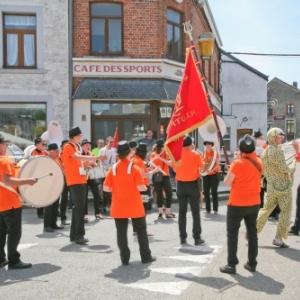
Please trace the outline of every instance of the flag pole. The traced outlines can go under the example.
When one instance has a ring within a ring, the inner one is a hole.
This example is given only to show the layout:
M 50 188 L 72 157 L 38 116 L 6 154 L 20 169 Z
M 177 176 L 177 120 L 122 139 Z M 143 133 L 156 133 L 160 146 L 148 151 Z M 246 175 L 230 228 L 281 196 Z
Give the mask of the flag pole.
M 204 86 L 207 100 L 217 129 L 218 138 L 221 143 L 220 142 L 223 151 L 227 166 L 227 170 L 230 164 L 224 141 L 222 136 L 217 118 L 217 116 L 212 103 L 209 92 L 207 83 L 202 68 L 200 59 L 196 50 L 192 35 L 192 30 L 193 30 L 192 26 L 188 20 L 187 22 L 183 23 L 184 28 L 184 32 L 189 36 L 193 56 L 195 57 L 197 69 L 200 75 L 201 80 Z

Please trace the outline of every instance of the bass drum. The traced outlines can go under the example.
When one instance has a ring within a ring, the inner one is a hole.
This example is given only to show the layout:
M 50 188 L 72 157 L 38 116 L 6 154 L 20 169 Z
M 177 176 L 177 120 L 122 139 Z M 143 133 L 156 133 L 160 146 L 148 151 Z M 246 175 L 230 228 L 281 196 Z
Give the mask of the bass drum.
M 28 204 L 32 206 L 39 207 L 45 207 L 50 205 L 54 203 L 60 196 L 63 190 L 64 184 L 64 175 L 61 168 L 57 162 L 53 159 L 45 156 L 36 156 L 27 161 L 21 168 L 18 177 L 22 179 L 29 178 L 40 178 L 36 184 L 32 186 L 28 185 L 19 186 L 19 192 L 23 200 Z M 52 172 L 52 176 L 48 175 Z

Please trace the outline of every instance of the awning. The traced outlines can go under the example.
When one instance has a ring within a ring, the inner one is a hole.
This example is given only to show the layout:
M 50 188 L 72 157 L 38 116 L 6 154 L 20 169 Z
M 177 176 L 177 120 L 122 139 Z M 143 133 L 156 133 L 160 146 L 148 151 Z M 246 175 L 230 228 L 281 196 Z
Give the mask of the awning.
M 144 101 L 155 100 L 173 100 L 175 101 L 180 83 L 181 82 L 163 79 L 137 79 L 133 78 L 127 79 L 120 79 L 112 78 L 114 79 L 92 78 L 84 78 L 73 95 L 73 99 L 107 100 L 140 100 Z
M 24 148 L 28 146 L 29 145 L 33 145 L 34 143 L 33 141 L 27 140 L 23 138 L 16 136 L 13 135 L 5 132 L 0 131 L 0 134 L 6 139 L 10 141 L 11 143 L 16 144 L 20 147 L 24 147 Z

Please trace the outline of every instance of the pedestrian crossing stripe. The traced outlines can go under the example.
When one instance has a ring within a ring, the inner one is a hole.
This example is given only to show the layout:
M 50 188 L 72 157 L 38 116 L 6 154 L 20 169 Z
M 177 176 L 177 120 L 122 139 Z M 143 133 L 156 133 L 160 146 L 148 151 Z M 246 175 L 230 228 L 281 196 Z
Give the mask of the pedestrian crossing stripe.
M 190 279 L 196 277 L 201 273 L 204 268 L 205 267 L 170 267 L 168 268 L 149 268 L 151 271 L 159 273 L 169 274 L 180 277 L 181 278 L 185 278 Z
M 147 290 L 153 292 L 159 292 L 177 296 L 181 294 L 182 292 L 188 288 L 191 283 L 192 282 L 186 282 L 182 281 L 184 282 L 165 282 L 145 283 L 139 283 L 127 284 L 126 286 L 134 288 L 137 288 Z
M 205 252 L 214 254 L 218 253 L 222 246 L 213 245 L 211 246 L 198 246 L 184 245 L 180 247 L 173 247 L 176 249 L 180 249 L 198 252 Z
M 19 251 L 22 250 L 29 248 L 30 248 L 37 245 L 37 243 L 34 243 L 30 244 L 20 244 L 18 245 L 18 249 Z

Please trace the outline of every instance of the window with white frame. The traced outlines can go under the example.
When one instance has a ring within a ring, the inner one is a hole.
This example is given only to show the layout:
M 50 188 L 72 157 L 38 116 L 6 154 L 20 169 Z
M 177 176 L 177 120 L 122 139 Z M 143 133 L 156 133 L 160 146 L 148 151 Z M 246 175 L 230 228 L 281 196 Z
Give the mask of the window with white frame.
M 286 108 L 287 110 L 287 114 L 294 114 L 295 113 L 295 109 L 294 104 L 287 104 Z
M 37 65 L 36 60 L 36 15 L 26 15 L 8 14 L 4 14 L 3 30 L 4 44 L 4 68 L 36 68 Z
M 231 137 L 230 133 L 231 131 L 231 127 L 226 127 L 226 132 L 224 136 L 223 137 L 224 145 L 227 151 L 228 150 L 229 152 L 230 148 L 230 143 Z

